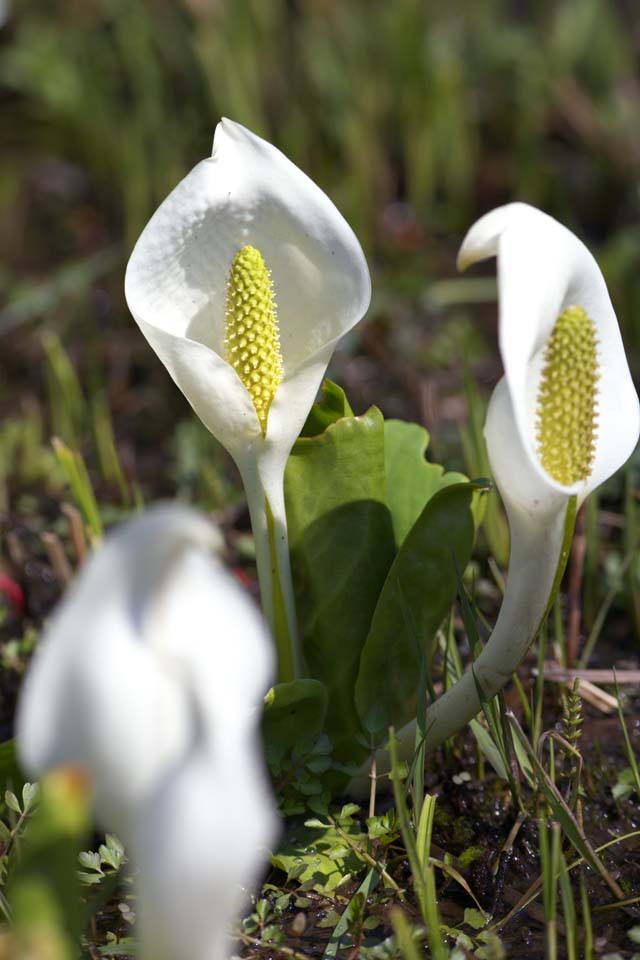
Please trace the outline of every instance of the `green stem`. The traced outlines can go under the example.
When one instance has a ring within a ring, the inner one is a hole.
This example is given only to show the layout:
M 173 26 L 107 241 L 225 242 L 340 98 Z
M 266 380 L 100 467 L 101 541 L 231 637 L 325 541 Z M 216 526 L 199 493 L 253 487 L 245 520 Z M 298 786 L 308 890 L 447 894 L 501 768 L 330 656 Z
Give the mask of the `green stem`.
M 562 542 L 554 579 L 547 605 L 538 625 L 534 638 L 538 635 L 554 604 L 561 584 L 570 554 L 577 514 L 577 497 L 574 495 L 569 498 L 565 515 Z
M 256 561 L 263 613 L 271 629 L 277 653 L 277 682 L 288 682 L 301 675 L 301 659 L 298 647 L 292 584 L 290 571 L 283 490 L 283 475 L 277 470 L 272 470 L 270 493 L 266 489 L 259 468 L 258 458 L 254 450 L 248 450 L 244 456 L 236 459 L 243 481 L 249 509 L 256 553 Z
M 481 698 L 487 702 L 508 682 L 541 629 L 558 593 L 570 551 L 577 510 L 577 498 L 569 498 L 565 508 L 545 520 L 517 516 L 513 517 L 511 554 L 507 587 L 496 625 L 484 649 L 472 666 L 458 681 L 427 709 L 422 749 L 429 752 L 455 733 L 481 711 Z M 397 733 L 399 755 L 404 759 L 410 759 L 415 749 L 416 721 L 411 721 Z M 351 782 L 350 790 L 359 796 L 363 795 L 366 771 L 363 767 Z M 386 752 L 379 750 L 377 754 L 378 773 L 387 773 Z
M 274 519 L 268 502 L 265 497 L 265 506 L 271 575 L 271 595 L 273 616 L 272 627 L 276 647 L 278 668 L 278 683 L 286 682 L 296 679 L 296 673 L 293 654 L 293 646 L 282 589 L 276 547 Z
M 390 726 L 388 746 L 391 774 L 391 779 L 398 823 L 413 878 L 415 892 L 422 917 L 426 923 L 428 914 L 424 886 L 424 871 L 418 853 L 415 836 L 406 802 L 403 782 L 400 773 L 400 767 L 395 730 Z
M 558 593 L 570 551 L 577 509 L 577 499 L 572 495 L 564 508 L 546 518 L 533 518 L 523 513 L 510 517 L 512 540 L 507 587 L 496 625 L 485 647 L 470 669 L 440 698 L 428 708 L 426 720 L 425 749 L 431 750 L 458 730 L 480 711 L 481 700 L 488 701 L 509 681 L 541 629 Z

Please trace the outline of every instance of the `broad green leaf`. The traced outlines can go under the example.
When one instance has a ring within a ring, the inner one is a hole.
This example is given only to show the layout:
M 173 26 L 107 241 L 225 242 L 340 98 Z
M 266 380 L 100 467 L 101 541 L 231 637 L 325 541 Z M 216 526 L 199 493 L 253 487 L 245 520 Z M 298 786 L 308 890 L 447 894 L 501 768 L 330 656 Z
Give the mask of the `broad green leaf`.
M 336 759 L 358 760 L 356 737 L 362 732 L 354 702 L 354 689 L 363 647 L 379 595 L 395 554 L 392 524 L 386 503 L 384 457 L 384 423 L 380 411 L 373 407 L 360 417 L 346 417 L 331 423 L 321 435 L 297 440 L 288 462 L 284 481 L 295 597 L 304 655 L 311 675 L 325 683 L 329 696 L 326 730 L 333 743 Z
M 396 543 L 400 546 L 422 512 L 426 504 L 437 491 L 449 485 L 466 481 L 467 477 L 460 473 L 444 471 L 443 467 L 426 460 L 425 454 L 429 441 L 429 434 L 422 426 L 398 420 L 386 420 L 384 425 L 385 439 L 385 468 L 388 505 L 391 511 Z
M 430 659 L 432 641 L 454 598 L 457 586 L 456 566 L 463 571 L 470 557 L 474 538 L 473 500 L 480 495 L 479 488 L 470 483 L 460 483 L 442 489 L 431 498 L 405 540 L 390 570 L 379 599 L 362 655 L 356 687 L 356 703 L 362 723 L 369 732 L 379 738 L 390 725 L 399 728 L 415 715 L 415 705 L 422 658 Z
M 313 404 L 300 435 L 307 438 L 319 435 L 331 424 L 340 419 L 354 415 L 344 392 L 340 386 L 327 379 L 323 381 L 321 401 Z
M 292 749 L 301 738 L 318 735 L 322 730 L 327 710 L 327 690 L 321 682 L 313 679 L 301 679 L 279 684 L 271 688 L 266 695 L 264 700 L 263 733 L 266 742 Z

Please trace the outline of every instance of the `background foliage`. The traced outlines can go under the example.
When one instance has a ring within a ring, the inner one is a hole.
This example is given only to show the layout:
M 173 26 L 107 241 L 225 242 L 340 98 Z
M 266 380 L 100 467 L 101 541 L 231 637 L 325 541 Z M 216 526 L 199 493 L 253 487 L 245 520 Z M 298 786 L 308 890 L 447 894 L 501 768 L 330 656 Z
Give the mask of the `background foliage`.
M 136 236 L 156 206 L 191 166 L 209 153 L 215 122 L 226 114 L 272 140 L 327 190 L 362 239 L 373 272 L 374 298 L 368 320 L 342 343 L 329 374 L 343 385 L 357 414 L 375 402 L 386 417 L 416 420 L 430 430 L 429 458 L 477 477 L 489 472 L 481 443 L 482 401 L 501 373 L 495 345 L 495 282 L 491 263 L 458 278 L 454 259 L 463 234 L 476 217 L 497 204 L 520 198 L 542 207 L 576 231 L 595 252 L 612 291 L 633 370 L 638 371 L 640 339 L 640 122 L 640 18 L 629 0 L 556 0 L 527 5 L 510 0 L 393 0 L 16 0 L 6 3 L 0 35 L 0 288 L 0 341 L 4 369 L 0 383 L 0 507 L 38 533 L 57 521 L 70 470 L 92 532 L 138 501 L 176 495 L 225 512 L 238 558 L 251 557 L 237 478 L 228 458 L 193 417 L 129 317 L 122 291 L 123 269 Z M 620 571 L 622 558 L 608 557 L 608 582 L 598 583 L 599 545 L 592 535 L 587 557 L 586 623 Z M 496 561 L 506 563 L 506 535 L 494 498 L 489 498 L 485 534 Z M 52 433 L 84 457 L 101 509 L 86 496 L 82 469 L 62 446 L 48 447 Z M 627 484 L 625 554 L 635 540 L 634 466 Z M 634 621 L 640 624 L 637 564 L 624 567 Z M 51 590 L 44 583 L 41 607 L 48 610 Z M 588 522 L 597 534 L 595 502 Z
M 11 4 L 2 33 L 2 157 L 0 176 L 2 289 L 9 303 L 74 259 L 82 258 L 82 270 L 50 292 L 78 294 L 98 276 L 117 278 L 93 321 L 112 326 L 122 321 L 121 270 L 126 255 L 149 214 L 188 168 L 209 152 L 213 128 L 220 115 L 228 115 L 273 141 L 327 190 L 363 240 L 377 272 L 391 287 L 406 284 L 418 294 L 427 292 L 430 278 L 454 273 L 452 251 L 474 216 L 514 197 L 542 206 L 596 245 L 616 294 L 627 335 L 636 339 L 640 283 L 637 270 L 640 143 L 638 54 L 640 32 L 633 4 L 603 0 L 564 0 L 523 5 L 509 0 L 454 0 L 446 5 L 417 0 L 181 0 L 30 0 Z M 2 328 L 52 304 L 37 300 L 2 314 Z
M 218 512 L 235 570 L 251 564 L 252 546 L 237 478 L 228 458 L 196 420 L 129 318 L 122 291 L 123 271 L 132 245 L 152 211 L 184 174 L 208 152 L 218 117 L 226 114 L 274 142 L 329 193 L 363 242 L 373 273 L 374 299 L 368 321 L 343 341 L 332 368 L 358 415 L 376 402 L 387 421 L 405 417 L 429 428 L 429 458 L 475 477 L 488 475 L 481 437 L 484 398 L 501 373 L 495 345 L 495 284 L 492 264 L 458 278 L 454 258 L 464 232 L 479 214 L 517 198 L 542 207 L 579 234 L 596 254 L 608 281 L 635 374 L 640 362 L 640 15 L 633 0 L 448 0 L 79 0 L 6 0 L 0 3 L 0 345 L 0 514 L 5 564 L 25 586 L 23 610 L 0 609 L 0 740 L 10 737 L 15 693 L 41 623 L 87 548 L 77 516 L 60 503 L 75 499 L 90 537 L 141 501 L 178 495 Z M 640 571 L 637 559 L 637 467 L 633 464 L 588 504 L 586 527 L 583 626 L 600 666 L 637 653 L 632 628 L 640 634 Z M 298 714 L 308 736 L 295 755 L 270 756 L 285 813 L 324 806 L 317 775 L 329 766 L 330 746 L 318 735 L 327 704 L 311 680 Z M 454 776 L 439 799 L 438 839 L 463 860 L 473 839 L 489 851 L 504 839 L 493 832 L 496 798 L 473 787 L 479 837 L 470 836 L 467 782 Z M 591 765 L 601 792 L 587 829 L 597 835 L 614 816 L 631 830 L 638 771 L 630 749 Z M 123 854 L 111 838 L 96 852 L 83 853 L 84 884 L 97 888 L 96 904 L 108 901 Z M 351 807 L 330 836 L 328 863 L 335 870 L 347 855 L 371 867 L 369 849 L 354 841 Z M 367 821 L 368 839 L 377 853 L 396 842 L 399 829 L 410 852 L 402 802 L 396 811 Z M 495 498 L 488 498 L 483 536 L 500 567 L 507 561 L 505 529 Z M 120 954 L 132 919 L 125 896 L 104 925 Z M 344 911 L 357 944 L 364 936 L 365 880 Z M 28 804 L 15 801 L 1 835 L 17 847 Z M 270 940 L 271 903 L 261 898 L 246 930 Z M 488 732 L 477 723 L 473 731 L 490 758 L 502 735 L 495 716 Z M 546 926 L 555 924 L 554 870 L 544 872 Z M 536 742 L 542 728 L 543 684 L 538 680 L 532 728 Z M 587 742 L 611 739 L 611 727 L 591 717 Z M 266 713 L 265 726 L 283 727 L 280 700 Z M 561 609 L 557 607 L 552 636 L 564 650 Z M 623 879 L 636 889 L 637 868 L 626 858 Z M 301 874 L 297 846 L 282 869 Z M 500 598 L 495 587 L 480 599 L 493 612 Z M 508 768 L 496 747 L 489 762 L 509 776 Z M 344 933 L 336 916 L 327 915 L 336 943 Z M 559 833 L 555 832 L 550 860 L 561 857 Z M 536 865 L 523 840 L 523 863 Z M 422 833 L 422 850 L 429 850 L 430 828 Z M 487 886 L 479 867 L 474 889 Z M 404 955 L 416 953 L 409 934 Z

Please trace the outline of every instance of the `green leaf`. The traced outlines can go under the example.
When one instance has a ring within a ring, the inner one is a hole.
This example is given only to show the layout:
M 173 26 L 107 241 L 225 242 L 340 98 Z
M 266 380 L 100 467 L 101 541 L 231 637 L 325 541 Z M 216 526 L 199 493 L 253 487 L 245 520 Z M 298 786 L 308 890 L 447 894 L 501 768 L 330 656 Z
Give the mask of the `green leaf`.
M 117 942 L 98 947 L 98 952 L 101 957 L 118 957 L 122 956 L 129 957 L 138 957 L 140 954 L 140 946 L 131 938 L 119 938 Z
M 51 443 L 57 458 L 66 475 L 67 480 L 81 512 L 91 539 L 97 541 L 101 539 L 103 531 L 101 515 L 90 478 L 82 455 L 77 451 L 72 450 L 58 438 L 53 437 Z
M 398 420 L 386 420 L 384 426 L 386 487 L 388 504 L 391 511 L 396 544 L 400 547 L 419 517 L 428 501 L 441 489 L 450 485 L 466 481 L 467 477 L 460 473 L 444 471 L 443 467 L 426 460 L 425 454 L 429 441 L 429 434 L 422 426 Z
M 356 687 L 356 704 L 363 724 L 370 733 L 379 738 L 392 725 L 399 728 L 415 715 L 415 704 L 422 657 L 429 663 L 433 638 L 455 596 L 457 584 L 454 556 L 460 570 L 464 569 L 470 557 L 474 538 L 473 500 L 481 494 L 479 488 L 469 483 L 460 483 L 442 489 L 431 498 L 405 540 L 392 566 L 378 601 L 362 656 Z
M 464 913 L 464 923 L 470 926 L 475 930 L 479 930 L 486 926 L 487 920 L 486 916 L 482 912 L 475 908 L 465 908 Z
M 634 788 L 632 784 L 626 784 L 619 782 L 612 787 L 612 795 L 615 800 L 626 800 L 633 794 Z
M 121 862 L 124 858 L 125 851 L 122 843 L 115 835 L 107 833 L 105 837 L 106 847 L 118 858 L 118 862 Z
M 333 743 L 336 759 L 358 761 L 365 753 L 356 738 L 362 733 L 353 695 L 361 654 L 379 594 L 395 554 L 393 530 L 386 499 L 384 459 L 384 422 L 380 411 L 373 407 L 362 416 L 341 418 L 330 424 L 322 434 L 297 440 L 288 462 L 285 477 L 285 492 L 295 597 L 304 656 L 311 676 L 324 682 L 329 695 L 326 730 Z
M 99 845 L 99 854 L 101 863 L 105 864 L 115 870 L 119 868 L 122 862 L 122 856 L 118 851 L 111 848 L 104 844 Z
M 322 386 L 322 400 L 313 405 L 301 432 L 300 436 L 308 438 L 316 436 L 324 432 L 327 427 L 338 420 L 347 417 L 353 417 L 353 412 L 341 387 L 326 378 Z
M 305 764 L 306 768 L 310 771 L 317 774 L 321 774 L 329 770 L 332 765 L 331 758 L 326 756 L 320 756 L 306 761 Z
M 78 860 L 89 831 L 89 796 L 83 781 L 67 772 L 54 771 L 41 780 L 39 803 L 22 838 L 20 858 L 12 874 L 9 886 L 9 898 L 13 911 L 14 928 L 19 939 L 33 937 L 35 930 L 52 949 L 51 956 L 70 957 L 74 955 L 82 927 L 82 907 L 79 894 L 79 879 L 76 872 Z
M 308 884 L 308 888 L 323 893 L 327 893 L 335 889 L 349 876 L 360 871 L 365 865 L 350 848 L 344 856 L 332 857 L 331 853 L 343 842 L 332 826 L 326 825 L 324 832 L 317 828 L 297 827 L 286 837 L 281 847 L 271 858 L 273 866 L 283 870 L 290 878 L 294 877 L 301 884 Z M 351 827 L 345 827 L 343 831 L 350 834 L 355 841 L 363 839 L 355 822 Z
M 470 726 L 477 743 L 485 757 L 489 762 L 498 776 L 506 782 L 508 779 L 508 773 L 501 752 L 497 746 L 488 729 L 481 724 L 478 720 L 474 719 L 470 721 Z
M 4 796 L 5 803 L 8 808 L 17 814 L 21 814 L 21 810 L 19 802 L 16 796 L 12 791 L 6 790 Z
M 320 919 L 316 924 L 319 929 L 327 929 L 336 925 L 340 918 L 340 914 L 335 910 L 330 910 L 327 914 Z
M 436 801 L 436 797 L 426 793 L 424 798 L 420 815 L 416 840 L 416 847 L 418 859 L 423 869 L 428 865 L 431 849 L 431 840 L 435 813 Z
M 39 788 L 37 783 L 31 783 L 27 782 L 23 785 L 22 792 L 23 809 L 26 813 L 30 808 L 37 797 Z
M 262 729 L 265 740 L 268 744 L 277 744 L 288 749 L 293 748 L 303 738 L 318 735 L 322 730 L 327 710 L 327 690 L 321 682 L 313 679 L 301 679 L 275 685 L 269 690 L 265 697 Z
M 91 851 L 84 851 L 79 854 L 78 858 L 80 865 L 86 868 L 101 872 L 101 861 L 99 853 Z
M 24 777 L 19 767 L 17 760 L 14 739 L 3 742 L 0 746 L 0 784 L 10 785 L 16 789 L 21 788 L 24 783 Z
M 368 902 L 380 879 L 378 871 L 372 868 L 367 874 L 364 880 L 337 921 L 323 954 L 322 960 L 335 960 L 340 948 L 350 945 L 350 939 L 348 935 L 349 927 L 362 913 L 364 904 Z M 376 919 L 375 926 L 381 922 Z
M 516 736 L 520 741 L 530 760 L 542 792 L 553 813 L 554 818 L 561 826 L 564 833 L 580 856 L 598 873 L 617 899 L 624 900 L 624 894 L 614 878 L 610 875 L 601 859 L 588 840 L 582 826 L 578 821 L 559 791 L 546 772 L 514 715 L 509 713 L 508 718 Z

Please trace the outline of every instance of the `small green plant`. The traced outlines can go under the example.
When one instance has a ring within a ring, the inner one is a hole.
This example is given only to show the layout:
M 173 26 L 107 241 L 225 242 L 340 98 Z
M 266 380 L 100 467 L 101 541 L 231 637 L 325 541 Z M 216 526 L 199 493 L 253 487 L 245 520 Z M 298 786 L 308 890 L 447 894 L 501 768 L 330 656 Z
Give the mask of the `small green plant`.
M 82 882 L 88 886 L 99 885 L 108 878 L 112 878 L 117 875 L 123 865 L 127 863 L 124 847 L 115 836 L 107 833 L 104 843 L 100 845 L 97 851 L 84 851 L 79 854 L 78 860 L 82 870 L 78 873 Z
M 266 743 L 266 757 L 281 812 L 286 817 L 298 816 L 310 811 L 320 814 L 326 813 L 331 796 L 330 788 L 325 785 L 323 775 L 333 769 L 332 751 L 333 747 L 328 737 L 324 734 L 317 737 L 301 737 L 293 748 L 283 743 L 273 741 Z

